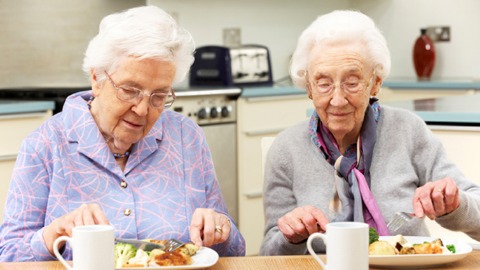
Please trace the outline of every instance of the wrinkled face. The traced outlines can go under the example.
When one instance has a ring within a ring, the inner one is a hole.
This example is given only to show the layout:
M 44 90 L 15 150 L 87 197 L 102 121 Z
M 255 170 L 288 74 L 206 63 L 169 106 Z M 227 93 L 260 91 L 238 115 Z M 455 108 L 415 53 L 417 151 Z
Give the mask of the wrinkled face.
M 93 91 L 95 98 L 92 103 L 91 112 L 102 134 L 107 138 L 113 138 L 114 148 L 121 150 L 125 150 L 148 134 L 151 129 L 160 116 L 164 108 L 162 107 L 158 108 L 152 107 L 148 96 L 142 96 L 142 99 L 137 102 L 133 101 L 123 101 L 117 98 L 117 90 L 109 80 L 108 77 L 105 81 L 98 83 L 94 74 L 91 77 Z M 173 63 L 149 59 L 140 60 L 133 57 L 128 57 L 123 60 L 116 71 L 109 73 L 110 77 L 117 87 L 122 88 L 143 90 L 144 94 L 158 93 L 167 91 L 170 89 L 175 73 L 175 67 Z
M 377 93 L 382 80 L 373 75 L 373 67 L 367 59 L 367 55 L 365 46 L 359 42 L 354 43 L 336 44 L 327 45 L 320 48 L 313 49 L 307 69 L 307 93 L 311 96 L 318 115 L 321 121 L 332 133 L 337 141 L 345 139 L 355 141 L 360 132 L 364 117 L 365 112 L 368 105 L 370 96 Z M 334 87 L 331 91 L 325 91 L 329 85 Z

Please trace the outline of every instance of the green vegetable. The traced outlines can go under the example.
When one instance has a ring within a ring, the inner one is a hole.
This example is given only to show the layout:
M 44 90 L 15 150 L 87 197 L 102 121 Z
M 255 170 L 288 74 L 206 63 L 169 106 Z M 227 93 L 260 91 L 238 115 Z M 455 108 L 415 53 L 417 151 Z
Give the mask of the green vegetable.
M 450 245 L 446 245 L 446 247 L 450 252 L 455 253 L 456 253 L 456 250 L 454 245 L 452 244 Z
M 132 244 L 117 242 L 115 246 L 115 268 L 120 268 L 127 263 L 129 259 L 135 257 L 137 250 Z
M 377 232 L 374 228 L 370 227 L 369 230 L 369 244 L 373 243 L 374 242 L 379 240 L 379 236 Z

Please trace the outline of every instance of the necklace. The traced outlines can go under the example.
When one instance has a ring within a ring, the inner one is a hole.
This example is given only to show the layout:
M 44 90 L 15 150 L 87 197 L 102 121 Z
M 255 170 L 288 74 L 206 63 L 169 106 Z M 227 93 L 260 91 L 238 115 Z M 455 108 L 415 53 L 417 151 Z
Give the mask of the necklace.
M 123 154 L 117 153 L 113 153 L 114 158 L 117 159 L 128 157 L 130 155 L 130 151 L 128 151 Z M 94 99 L 94 98 L 92 95 L 87 102 L 88 109 L 90 110 L 91 108 L 91 104 Z
M 128 157 L 130 154 L 130 153 L 128 150 L 127 152 L 123 153 L 125 154 L 113 153 L 114 158 L 116 159 Z

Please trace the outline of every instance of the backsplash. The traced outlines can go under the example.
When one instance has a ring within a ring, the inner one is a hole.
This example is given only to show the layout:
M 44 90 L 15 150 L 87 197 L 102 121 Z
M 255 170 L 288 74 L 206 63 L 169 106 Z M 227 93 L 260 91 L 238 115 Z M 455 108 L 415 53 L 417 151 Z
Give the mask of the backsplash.
M 49 87 L 82 86 L 89 85 L 88 79 L 81 69 L 84 52 L 89 41 L 97 32 L 100 20 L 106 15 L 118 11 L 145 4 L 145 0 L 71 0 L 67 1 L 59 0 L 45 0 L 41 1 L 0 1 L 0 31 L 2 35 L 0 45 L 0 88 L 33 87 Z

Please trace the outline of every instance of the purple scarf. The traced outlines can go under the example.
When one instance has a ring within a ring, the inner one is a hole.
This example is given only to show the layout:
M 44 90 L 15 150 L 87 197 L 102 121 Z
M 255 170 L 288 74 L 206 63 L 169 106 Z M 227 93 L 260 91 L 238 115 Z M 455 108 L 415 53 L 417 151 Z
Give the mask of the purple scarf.
M 311 127 L 312 139 L 317 146 L 321 148 L 327 159 L 335 168 L 335 189 L 333 198 L 330 204 L 330 211 L 335 213 L 335 218 L 330 222 L 343 221 L 351 221 L 366 222 L 371 227 L 376 229 L 379 235 L 390 235 L 387 226 L 370 189 L 370 174 L 369 170 L 372 160 L 373 151 L 376 140 L 376 128 L 379 111 L 379 106 L 376 99 L 372 98 L 366 111 L 363 125 L 356 145 L 357 149 L 348 149 L 345 155 L 341 154 L 333 136 L 328 130 L 320 121 L 316 113 L 312 114 Z

